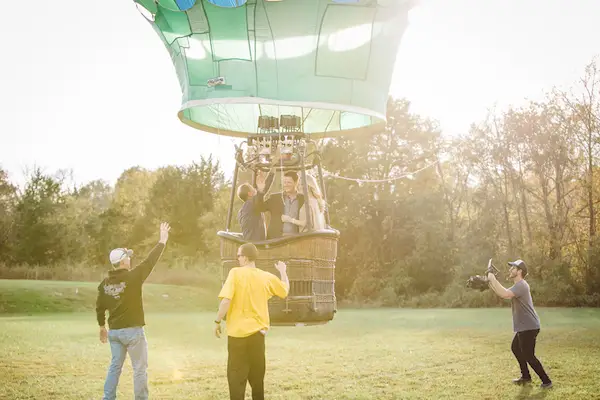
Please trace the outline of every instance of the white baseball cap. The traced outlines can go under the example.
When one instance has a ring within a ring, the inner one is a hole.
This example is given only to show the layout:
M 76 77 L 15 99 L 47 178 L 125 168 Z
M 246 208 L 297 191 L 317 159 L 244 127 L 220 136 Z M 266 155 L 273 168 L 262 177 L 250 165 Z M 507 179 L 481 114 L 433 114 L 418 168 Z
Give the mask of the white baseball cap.
M 109 254 L 110 263 L 114 265 L 120 263 L 120 261 L 127 257 L 131 257 L 132 253 L 133 255 L 133 250 L 124 248 L 119 248 L 111 250 L 110 255 Z

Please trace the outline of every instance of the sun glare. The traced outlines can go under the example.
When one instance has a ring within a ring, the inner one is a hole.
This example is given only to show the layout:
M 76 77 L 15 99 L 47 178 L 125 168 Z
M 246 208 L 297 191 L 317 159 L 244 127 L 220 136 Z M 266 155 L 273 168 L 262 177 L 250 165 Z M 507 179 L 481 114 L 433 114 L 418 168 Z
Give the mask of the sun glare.
M 370 42 L 371 38 L 372 38 L 373 24 L 364 24 L 344 29 L 334 33 L 330 34 L 327 40 L 329 50 L 336 52 L 340 52 L 352 50 L 362 46 Z

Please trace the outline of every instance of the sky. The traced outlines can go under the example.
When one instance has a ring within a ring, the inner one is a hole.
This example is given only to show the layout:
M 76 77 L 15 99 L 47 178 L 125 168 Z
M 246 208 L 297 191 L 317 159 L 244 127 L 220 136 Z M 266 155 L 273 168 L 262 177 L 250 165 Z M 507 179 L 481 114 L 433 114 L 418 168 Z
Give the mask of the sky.
M 0 30 L 0 167 L 8 171 L 10 180 L 22 186 L 28 169 L 37 166 L 49 174 L 59 170 L 72 170 L 74 182 L 81 184 L 100 178 L 112 184 L 126 168 L 137 166 L 152 169 L 174 164 L 186 164 L 210 154 L 220 162 L 228 176 L 233 169 L 233 139 L 200 132 L 182 124 L 176 116 L 181 100 L 180 88 L 168 53 L 150 26 L 138 12 L 132 0 L 60 1 L 31 0 L 3 2 L 1 9 L 4 16 Z M 471 124 L 484 118 L 489 108 L 523 104 L 528 99 L 537 99 L 554 85 L 566 87 L 582 76 L 584 68 L 600 50 L 600 26 L 597 22 L 600 6 L 599 0 L 422 0 L 409 16 L 410 22 L 398 53 L 390 94 L 411 100 L 411 111 L 437 120 L 446 136 L 466 132 Z

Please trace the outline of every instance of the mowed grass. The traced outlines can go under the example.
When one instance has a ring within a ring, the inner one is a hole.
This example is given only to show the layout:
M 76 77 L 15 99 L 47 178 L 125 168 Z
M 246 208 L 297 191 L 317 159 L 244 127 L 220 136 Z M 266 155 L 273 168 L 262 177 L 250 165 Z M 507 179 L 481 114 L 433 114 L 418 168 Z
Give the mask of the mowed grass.
M 37 280 L 0 280 L 0 315 L 7 314 L 17 314 L 36 315 L 54 313 L 94 311 L 97 294 L 97 288 L 100 282 L 47 281 Z M 177 310 L 182 311 L 193 311 L 215 309 L 218 305 L 217 293 L 219 288 L 211 287 L 194 287 L 146 283 L 143 288 L 144 304 L 145 310 L 157 312 Z
M 510 381 L 520 374 L 510 349 L 512 337 L 510 308 L 483 309 L 416 310 L 408 309 L 340 310 L 333 321 L 325 325 L 305 327 L 274 327 L 267 336 L 266 399 L 507 399 L 530 398 L 563 399 L 600 399 L 600 309 L 538 309 L 544 327 L 538 339 L 537 353 L 556 385 L 549 392 L 538 388 L 539 380 L 534 374 L 534 385 L 523 388 L 512 385 Z M 98 341 L 94 312 L 29 316 L 4 316 L 0 321 L 0 399 L 100 399 L 105 375 L 110 358 L 109 346 Z M 214 312 L 151 312 L 146 315 L 149 347 L 149 377 L 151 399 L 228 399 L 226 372 L 226 338 L 216 339 L 212 333 Z M 133 398 L 132 371 L 127 359 L 119 387 L 119 398 Z

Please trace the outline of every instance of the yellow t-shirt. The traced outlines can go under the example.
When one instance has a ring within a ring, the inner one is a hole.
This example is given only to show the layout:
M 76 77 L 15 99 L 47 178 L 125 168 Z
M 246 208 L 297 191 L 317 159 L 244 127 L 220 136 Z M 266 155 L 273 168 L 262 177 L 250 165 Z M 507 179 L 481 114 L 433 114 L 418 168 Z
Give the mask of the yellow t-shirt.
M 231 300 L 226 320 L 227 332 L 230 337 L 247 337 L 263 329 L 268 329 L 270 324 L 268 309 L 268 300 L 275 295 L 282 298 L 287 297 L 288 291 L 281 280 L 272 274 L 257 268 L 247 267 L 237 267 L 231 269 L 225 282 L 218 296 L 220 299 L 227 298 Z

